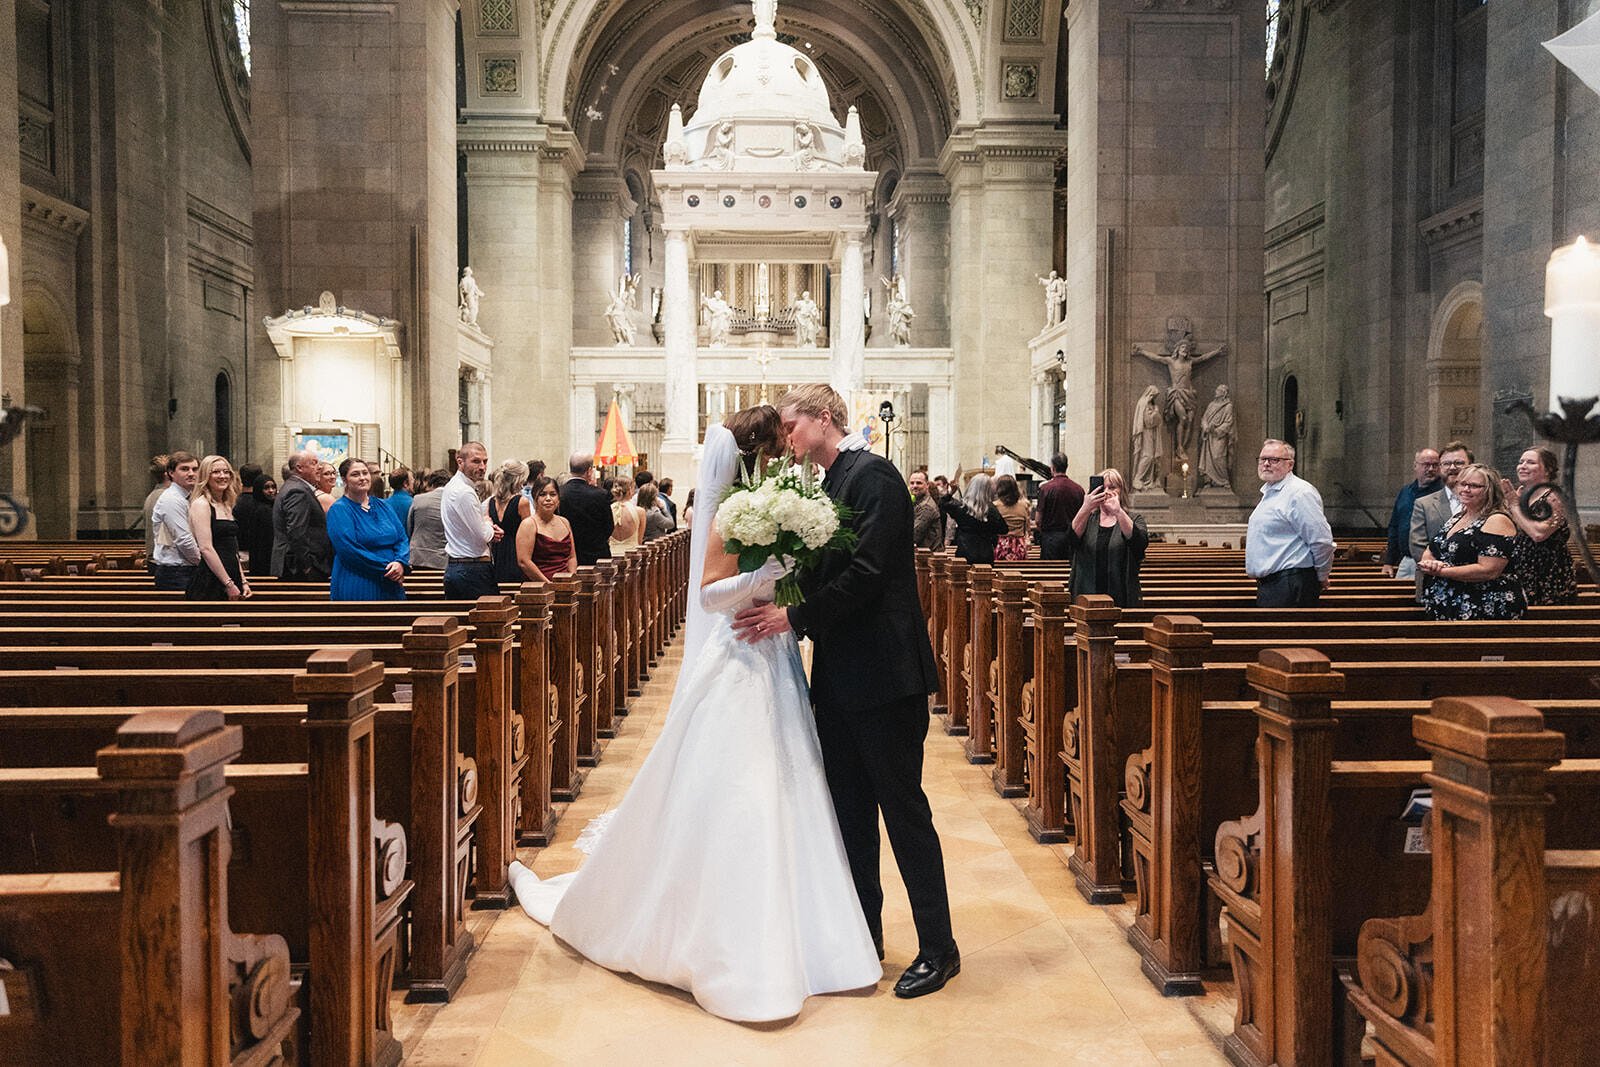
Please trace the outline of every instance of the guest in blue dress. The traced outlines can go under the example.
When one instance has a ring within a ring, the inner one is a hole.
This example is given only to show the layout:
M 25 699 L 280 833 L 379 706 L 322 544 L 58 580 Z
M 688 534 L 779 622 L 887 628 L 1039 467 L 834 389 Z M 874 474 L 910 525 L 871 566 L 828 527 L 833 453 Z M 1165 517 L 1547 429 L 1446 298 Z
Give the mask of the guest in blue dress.
M 346 472 L 345 495 L 334 502 L 327 514 L 327 532 L 333 548 L 334 561 L 330 587 L 331 599 L 336 601 L 404 600 L 404 575 L 409 568 L 410 546 L 403 524 L 385 500 L 372 497 L 373 469 L 365 460 L 353 459 Z

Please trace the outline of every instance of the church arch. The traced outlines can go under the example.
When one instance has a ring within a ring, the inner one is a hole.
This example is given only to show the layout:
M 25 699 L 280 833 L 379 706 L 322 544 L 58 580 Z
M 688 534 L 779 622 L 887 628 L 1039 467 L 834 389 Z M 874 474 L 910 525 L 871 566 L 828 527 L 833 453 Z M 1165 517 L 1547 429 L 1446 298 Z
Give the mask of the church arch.
M 79 494 L 80 436 L 79 387 L 79 350 L 76 331 L 62 304 L 40 279 L 24 277 L 19 303 L 23 318 L 23 401 L 44 411 L 43 415 L 30 419 L 26 426 L 27 489 L 34 516 L 34 535 L 46 539 L 67 539 L 75 536 Z
M 1455 438 L 1470 441 L 1479 434 L 1478 408 L 1482 365 L 1484 321 L 1483 285 L 1479 280 L 1468 280 L 1458 284 L 1448 292 L 1434 313 L 1430 330 L 1425 376 L 1428 405 L 1427 440 L 1435 445 Z
M 639 75 L 699 33 L 738 34 L 749 25 L 749 13 L 741 9 L 733 19 L 727 6 L 714 0 L 682 0 L 651 5 L 624 5 L 612 13 L 612 0 L 572 0 L 556 15 L 542 71 L 543 111 L 548 121 L 569 121 L 591 152 L 613 153 L 623 133 L 614 130 L 599 138 L 583 133 L 587 122 L 602 121 L 607 126 L 625 126 L 632 114 L 629 96 L 643 91 L 636 83 L 654 80 Z M 944 120 L 932 144 L 925 132 L 912 147 L 927 158 L 934 158 L 954 121 L 978 118 L 981 96 L 976 48 L 959 21 L 941 0 L 879 0 L 845 3 L 834 0 L 817 0 L 802 11 L 779 9 L 780 29 L 828 35 L 857 60 L 856 67 L 875 73 L 871 56 L 893 51 L 891 39 L 924 74 L 907 79 L 915 91 L 885 85 L 880 100 L 905 124 L 925 123 L 934 111 Z M 611 91 L 611 108 L 597 106 L 601 88 Z M 618 88 L 608 84 L 620 74 L 626 82 Z M 699 78 L 690 76 L 683 81 L 697 87 Z M 700 27 L 690 35 L 683 31 L 688 25 Z

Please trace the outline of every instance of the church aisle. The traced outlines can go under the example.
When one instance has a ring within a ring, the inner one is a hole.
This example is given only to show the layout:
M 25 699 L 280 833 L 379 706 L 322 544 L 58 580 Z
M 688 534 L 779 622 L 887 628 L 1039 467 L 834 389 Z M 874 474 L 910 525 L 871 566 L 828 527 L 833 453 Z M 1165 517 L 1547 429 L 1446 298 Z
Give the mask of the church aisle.
M 414 1067 L 636 1062 L 746 1064 L 858 1062 L 940 1064 L 1031 1059 L 1100 1064 L 1224 1064 L 1209 1031 L 1230 1029 L 1232 1006 L 1223 996 L 1165 1000 L 1141 977 L 1138 954 L 1124 940 L 1132 909 L 1092 909 L 1074 892 L 1065 864 L 1068 850 L 1034 844 L 1013 802 L 994 795 L 986 768 L 967 765 L 957 739 L 944 737 L 935 719 L 929 738 L 924 779 L 944 845 L 957 936 L 963 951 L 963 973 L 942 992 L 913 1002 L 895 999 L 890 987 L 915 953 L 915 938 L 908 906 L 885 844 L 886 975 L 875 991 L 811 998 L 797 1021 L 759 1026 L 733 1024 L 703 1013 L 687 994 L 609 972 L 577 956 L 517 910 L 472 916 L 480 950 L 458 999 L 445 1006 L 396 1005 L 396 1028 Z M 676 642 L 573 804 L 563 813 L 554 846 L 518 853 L 541 876 L 572 870 L 581 858 L 573 843 L 588 821 L 616 804 L 662 726 L 680 662 Z

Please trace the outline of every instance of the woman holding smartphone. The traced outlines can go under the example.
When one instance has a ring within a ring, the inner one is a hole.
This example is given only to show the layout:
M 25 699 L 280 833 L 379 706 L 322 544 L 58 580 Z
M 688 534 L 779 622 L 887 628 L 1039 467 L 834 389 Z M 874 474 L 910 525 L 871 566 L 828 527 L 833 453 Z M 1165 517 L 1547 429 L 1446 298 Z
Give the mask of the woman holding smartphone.
M 1068 592 L 1073 599 L 1086 594 L 1109 595 L 1120 608 L 1141 604 L 1140 571 L 1149 540 L 1145 520 L 1127 507 L 1125 483 L 1119 470 L 1109 468 L 1090 480 L 1090 490 L 1072 522 L 1069 537 L 1072 563 Z

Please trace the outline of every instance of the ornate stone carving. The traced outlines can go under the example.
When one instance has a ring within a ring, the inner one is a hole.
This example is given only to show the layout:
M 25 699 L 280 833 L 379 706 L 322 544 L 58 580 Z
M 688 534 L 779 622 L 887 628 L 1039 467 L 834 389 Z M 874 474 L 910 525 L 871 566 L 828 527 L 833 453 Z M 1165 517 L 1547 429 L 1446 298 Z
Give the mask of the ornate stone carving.
M 1009 40 L 1036 40 L 1041 36 L 1042 22 L 1042 7 L 1041 0 L 1009 0 L 1006 13 L 1004 37 Z
M 1198 468 L 1200 488 L 1211 485 L 1221 488 L 1231 488 L 1231 473 L 1237 436 L 1236 419 L 1232 400 L 1227 385 L 1217 385 L 1213 400 L 1202 415 L 1200 431 L 1201 447 Z
M 1199 353 L 1186 319 L 1175 318 L 1168 321 L 1168 336 L 1169 352 L 1151 353 L 1136 345 L 1132 354 L 1165 365 L 1171 378 L 1163 408 L 1164 417 L 1170 428 L 1174 463 L 1188 462 L 1189 456 L 1189 442 L 1197 406 L 1197 399 L 1192 383 L 1193 367 L 1227 353 L 1226 343 L 1208 352 Z
M 514 55 L 483 56 L 482 65 L 482 93 L 487 96 L 504 96 L 517 94 L 520 88 L 519 67 L 519 57 Z
M 498 36 L 502 35 L 515 36 L 517 32 L 516 4 L 515 0 L 480 0 L 478 27 L 480 35 Z
M 1002 97 L 1007 100 L 1023 100 L 1036 98 L 1038 93 L 1039 67 L 1037 63 L 1008 63 L 1004 65 L 1002 83 Z

